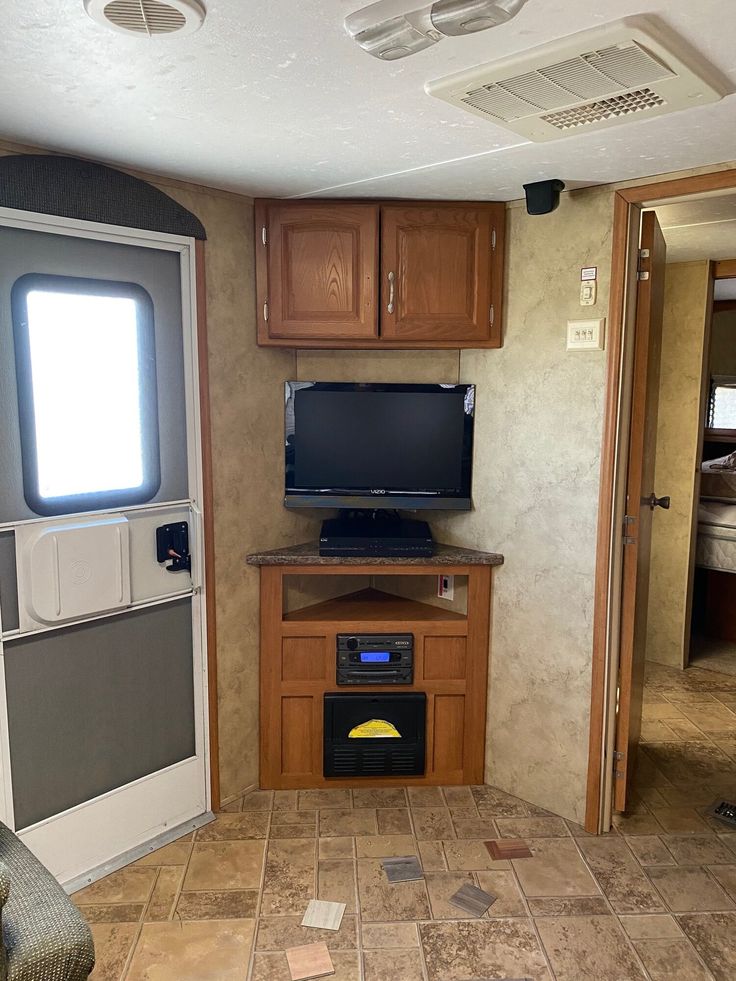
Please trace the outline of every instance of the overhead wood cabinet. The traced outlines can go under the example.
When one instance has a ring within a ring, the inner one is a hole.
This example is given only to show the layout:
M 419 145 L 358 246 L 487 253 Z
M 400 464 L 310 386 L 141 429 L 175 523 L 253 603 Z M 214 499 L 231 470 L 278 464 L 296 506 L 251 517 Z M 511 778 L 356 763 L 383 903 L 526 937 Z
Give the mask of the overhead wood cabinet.
M 505 206 L 501 203 L 416 202 L 271 201 L 256 201 L 256 247 L 258 339 L 260 345 L 329 348 L 448 348 L 501 346 Z

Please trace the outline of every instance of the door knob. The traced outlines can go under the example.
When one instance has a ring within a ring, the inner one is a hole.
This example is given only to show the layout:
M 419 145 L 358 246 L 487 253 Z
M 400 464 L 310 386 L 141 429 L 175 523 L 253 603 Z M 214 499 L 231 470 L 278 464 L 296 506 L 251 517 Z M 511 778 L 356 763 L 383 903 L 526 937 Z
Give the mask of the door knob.
M 652 511 L 657 507 L 667 510 L 670 509 L 671 504 L 671 500 L 670 496 L 657 497 L 653 492 L 648 498 L 644 498 L 642 502 L 643 503 L 648 505 Z

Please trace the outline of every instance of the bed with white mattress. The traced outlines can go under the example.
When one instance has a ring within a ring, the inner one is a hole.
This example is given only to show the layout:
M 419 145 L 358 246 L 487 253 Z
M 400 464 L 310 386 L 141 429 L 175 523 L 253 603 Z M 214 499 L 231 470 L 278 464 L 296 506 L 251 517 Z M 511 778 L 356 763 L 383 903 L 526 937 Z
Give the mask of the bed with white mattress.
M 703 568 L 736 573 L 736 504 L 700 499 L 696 553 L 696 564 Z

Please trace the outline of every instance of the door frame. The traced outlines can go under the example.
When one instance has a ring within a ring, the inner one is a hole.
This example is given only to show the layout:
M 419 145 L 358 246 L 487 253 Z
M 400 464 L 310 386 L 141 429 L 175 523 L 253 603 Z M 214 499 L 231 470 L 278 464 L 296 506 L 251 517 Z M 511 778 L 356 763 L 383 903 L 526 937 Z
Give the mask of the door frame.
M 198 680 L 202 691 L 201 705 L 195 706 L 195 712 L 201 712 L 206 788 L 210 811 L 220 807 L 215 596 L 213 483 L 207 340 L 205 257 L 204 242 L 193 238 L 160 232 L 0 207 L 0 222 L 7 227 L 174 252 L 180 256 L 184 358 L 189 396 L 186 401 L 187 434 L 193 439 L 188 478 L 190 496 L 201 516 L 202 539 L 200 553 L 196 558 L 200 598 L 198 615 L 195 619 L 196 643 L 201 652 L 202 677 Z M 9 759 L 2 759 L 6 780 L 0 780 L 0 803 L 6 806 L 11 791 Z M 4 674 L 0 671 L 0 725 L 7 727 Z M 117 508 L 88 512 L 92 516 Z
M 612 720 L 616 711 L 620 635 L 619 626 L 622 577 L 622 536 L 629 422 L 631 411 L 631 387 L 639 232 L 641 211 L 646 207 L 718 191 L 736 190 L 736 168 L 688 177 L 662 180 L 619 189 L 614 192 L 613 233 L 606 376 L 595 569 L 591 698 L 585 828 L 590 833 L 602 833 L 610 827 L 614 753 Z M 715 278 L 725 278 L 734 273 L 728 264 L 715 262 Z

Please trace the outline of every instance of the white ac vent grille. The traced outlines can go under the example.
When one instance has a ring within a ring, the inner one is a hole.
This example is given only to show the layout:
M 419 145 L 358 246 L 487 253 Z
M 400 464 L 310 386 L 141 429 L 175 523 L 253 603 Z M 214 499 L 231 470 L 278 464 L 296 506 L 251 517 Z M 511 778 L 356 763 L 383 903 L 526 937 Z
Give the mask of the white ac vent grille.
M 548 114 L 540 118 L 561 130 L 567 130 L 614 118 L 629 116 L 647 109 L 663 106 L 665 101 L 651 90 L 646 88 L 625 94 Z
M 566 134 L 610 125 L 646 114 L 652 116 L 718 100 L 726 93 L 695 73 L 681 57 L 655 37 L 648 22 L 641 18 L 623 21 L 539 48 L 521 57 L 479 67 L 428 83 L 425 89 L 431 94 L 507 127 L 532 140 L 554 139 Z
M 98 22 L 121 33 L 126 33 L 149 38 L 190 33 L 198 29 L 204 21 L 205 12 L 198 0 L 85 0 L 85 7 L 89 15 Z

